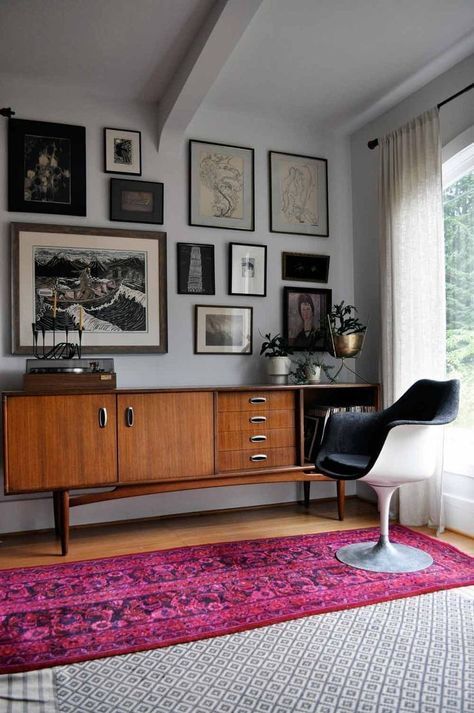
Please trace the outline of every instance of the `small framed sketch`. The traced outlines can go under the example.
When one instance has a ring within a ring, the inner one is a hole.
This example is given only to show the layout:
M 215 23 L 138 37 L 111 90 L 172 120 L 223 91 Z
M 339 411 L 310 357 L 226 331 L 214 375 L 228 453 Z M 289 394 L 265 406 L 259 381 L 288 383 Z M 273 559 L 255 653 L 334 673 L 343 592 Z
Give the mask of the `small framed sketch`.
M 141 131 L 126 130 L 111 128 L 104 128 L 104 172 L 109 173 L 123 173 L 136 176 L 141 176 Z
M 86 177 L 85 128 L 80 126 L 14 119 L 10 119 L 8 125 L 8 210 L 13 211 L 86 216 Z
M 325 255 L 318 255 L 302 253 L 294 253 L 282 252 L 282 280 L 289 280 L 328 283 L 328 278 L 330 256 Z
M 215 277 L 214 254 L 214 245 L 210 244 L 178 243 L 177 248 L 178 282 L 178 294 L 196 294 L 211 295 L 215 294 Z
M 326 237 L 329 235 L 328 206 L 327 160 L 323 158 L 296 155 L 277 152 L 269 152 L 270 210 L 270 231 L 275 232 Z
M 115 221 L 163 224 L 163 183 L 111 178 L 110 183 L 110 220 Z
M 193 140 L 189 142 L 189 225 L 254 231 L 254 150 L 250 148 Z
M 328 289 L 292 287 L 284 287 L 284 323 L 283 336 L 287 339 L 290 346 L 296 351 L 325 351 L 329 350 L 328 337 L 327 316 L 331 308 L 332 302 L 332 291 Z
M 229 250 L 229 294 L 247 295 L 254 296 L 266 296 L 267 247 L 266 245 L 261 245 L 230 243 Z
M 247 307 L 195 305 L 195 353 L 200 354 L 252 354 L 252 329 L 253 307 Z

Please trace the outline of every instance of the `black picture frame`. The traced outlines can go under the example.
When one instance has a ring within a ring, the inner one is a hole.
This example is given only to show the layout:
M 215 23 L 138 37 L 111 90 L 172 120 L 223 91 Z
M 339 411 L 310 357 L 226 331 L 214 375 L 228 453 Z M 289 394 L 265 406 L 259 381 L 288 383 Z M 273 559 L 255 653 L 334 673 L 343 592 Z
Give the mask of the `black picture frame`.
M 8 210 L 18 212 L 86 216 L 86 129 L 82 126 L 16 119 L 9 119 L 8 128 Z
M 188 219 L 189 225 L 237 230 L 255 231 L 255 193 L 254 148 L 191 139 L 189 143 Z
M 267 246 L 265 245 L 234 243 L 229 243 L 229 263 L 228 268 L 229 290 L 229 295 L 241 295 L 262 297 L 266 297 L 267 279 Z
M 142 176 L 141 132 L 137 130 L 122 129 L 105 127 L 103 131 L 104 159 L 104 172 L 126 174 L 132 176 Z
M 253 307 L 249 306 L 195 305 L 195 341 L 194 354 L 251 355 L 253 350 Z
M 215 268 L 214 245 L 210 244 L 184 243 L 177 243 L 178 292 L 178 294 L 209 295 L 215 295 Z
M 329 271 L 330 256 L 313 254 L 290 252 L 282 252 L 282 279 L 290 281 L 314 282 L 327 283 Z
M 328 182 L 328 159 L 313 156 L 290 154 L 277 151 L 269 151 L 268 157 L 269 177 L 269 196 L 270 228 L 271 232 L 324 237 L 329 237 Z
M 332 290 L 324 288 L 292 287 L 283 287 L 283 334 L 294 351 L 328 351 L 330 347 L 328 329 L 328 317 L 332 304 Z M 309 328 L 305 330 L 305 316 Z
M 163 183 L 137 180 L 110 178 L 110 221 L 163 224 L 164 217 L 163 212 L 163 202 L 164 188 Z

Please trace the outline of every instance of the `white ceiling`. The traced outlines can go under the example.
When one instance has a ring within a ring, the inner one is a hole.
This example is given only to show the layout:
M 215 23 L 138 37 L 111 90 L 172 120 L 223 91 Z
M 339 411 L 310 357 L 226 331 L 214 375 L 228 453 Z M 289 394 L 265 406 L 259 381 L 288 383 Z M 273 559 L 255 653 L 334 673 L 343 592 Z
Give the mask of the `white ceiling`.
M 206 105 L 232 110 L 277 115 L 286 120 L 333 128 L 354 124 L 355 117 L 366 117 L 370 107 L 382 107 L 381 100 L 402 85 L 407 94 L 431 79 L 428 68 L 436 63 L 436 74 L 440 73 L 474 51 L 474 0 L 264 0 L 205 98 Z M 41 81 L 67 84 L 106 98 L 155 101 L 159 100 L 215 0 L 0 0 L 0 72 Z M 229 0 L 237 11 L 241 2 L 258 4 L 259 0 Z

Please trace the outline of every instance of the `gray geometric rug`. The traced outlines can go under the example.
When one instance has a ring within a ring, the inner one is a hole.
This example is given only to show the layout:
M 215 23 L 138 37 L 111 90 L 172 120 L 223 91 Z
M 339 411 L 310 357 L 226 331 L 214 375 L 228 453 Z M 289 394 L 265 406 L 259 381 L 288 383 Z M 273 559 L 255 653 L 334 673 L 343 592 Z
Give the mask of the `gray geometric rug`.
M 0 713 L 382 713 L 474 713 L 474 598 L 465 590 L 451 590 L 301 619 L 221 637 L 143 652 L 9 676 L 0 676 Z M 56 701 L 53 694 L 53 676 L 56 684 Z
M 55 668 L 59 713 L 265 713 L 315 712 L 320 713 L 474 713 L 474 599 L 461 596 L 457 591 L 444 591 L 426 595 L 310 617 L 234 634 L 155 650 Z

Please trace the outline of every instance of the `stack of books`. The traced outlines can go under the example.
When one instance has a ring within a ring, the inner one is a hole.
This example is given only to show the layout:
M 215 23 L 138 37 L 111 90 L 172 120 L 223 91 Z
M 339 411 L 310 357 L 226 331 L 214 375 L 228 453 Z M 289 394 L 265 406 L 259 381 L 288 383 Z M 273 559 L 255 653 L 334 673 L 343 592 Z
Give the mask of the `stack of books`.
M 304 421 L 304 451 L 305 461 L 314 463 L 316 456 L 324 434 L 324 430 L 329 416 L 334 413 L 347 412 L 364 413 L 375 412 L 376 408 L 372 406 L 355 405 L 349 406 L 331 406 L 319 405 L 316 407 L 310 408 L 305 410 Z

